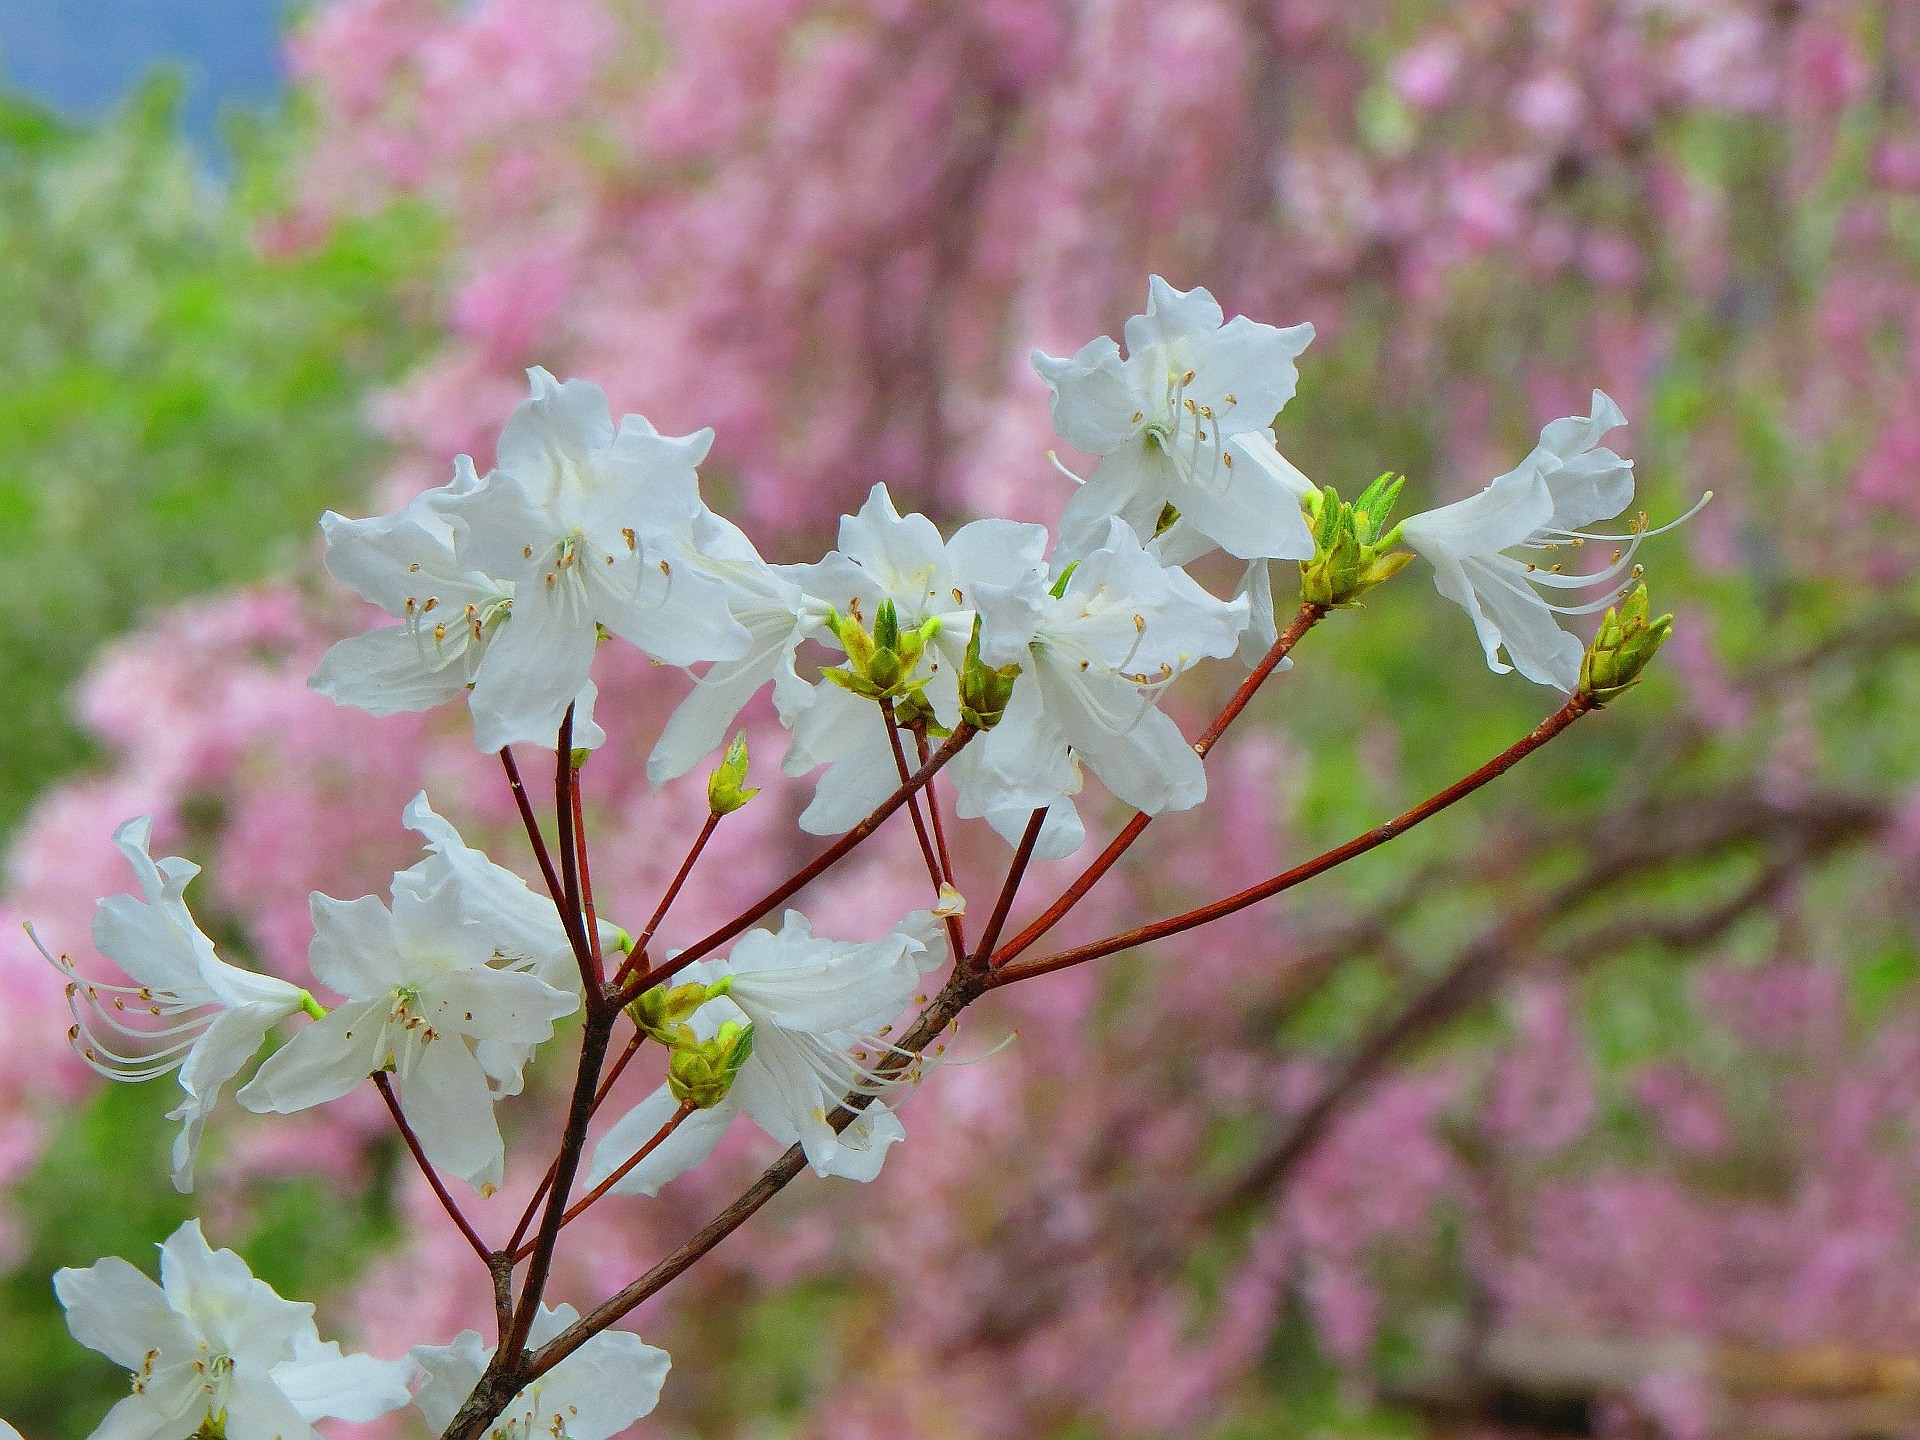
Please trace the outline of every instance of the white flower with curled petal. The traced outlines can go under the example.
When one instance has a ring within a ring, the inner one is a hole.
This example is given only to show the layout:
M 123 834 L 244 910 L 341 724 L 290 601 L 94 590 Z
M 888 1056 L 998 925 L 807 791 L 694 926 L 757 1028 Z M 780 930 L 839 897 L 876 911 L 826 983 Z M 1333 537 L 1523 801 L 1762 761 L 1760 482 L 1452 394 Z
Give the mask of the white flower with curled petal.
M 375 1072 L 392 1071 L 401 1102 L 428 1159 L 486 1194 L 497 1188 L 503 1171 L 503 1142 L 493 1110 L 494 1099 L 518 1088 L 518 1075 L 491 1077 L 469 1042 L 498 1046 L 493 1054 L 522 1054 L 551 1036 L 554 1021 L 578 1009 L 580 999 L 524 972 L 494 968 L 495 938 L 463 908 L 461 886 L 447 877 L 434 884 L 413 871 L 394 876 L 392 910 L 375 896 L 345 902 L 317 893 L 310 898 L 315 930 L 310 958 L 315 977 L 345 997 L 339 1006 L 300 1032 L 265 1062 L 236 1098 L 256 1112 L 292 1113 L 341 1097 Z
M 1403 521 L 1392 536 L 1433 562 L 1438 591 L 1468 611 L 1491 667 L 1498 674 L 1515 668 L 1528 679 L 1570 692 L 1578 688 L 1584 644 L 1560 627 L 1557 617 L 1597 612 L 1618 600 L 1635 573 L 1634 555 L 1642 541 L 1690 518 L 1711 495 L 1680 518 L 1654 531 L 1641 519 L 1626 536 L 1594 533 L 1584 527 L 1617 515 L 1631 503 L 1634 491 L 1632 464 L 1598 443 L 1607 432 L 1627 422 L 1616 404 L 1601 391 L 1593 391 L 1590 416 L 1558 419 L 1543 428 L 1538 445 L 1514 470 L 1497 478 L 1483 492 Z M 1618 546 L 1605 566 L 1588 573 L 1566 573 L 1550 557 L 1597 541 Z M 1553 602 L 1540 592 L 1590 591 L 1606 586 L 1601 598 L 1581 603 Z M 1512 664 L 1499 661 L 1502 647 Z
M 560 914 L 549 896 L 534 893 L 521 878 L 464 841 L 457 829 L 432 809 L 423 791 L 405 808 L 403 823 L 425 837 L 430 855 L 404 873 L 415 889 L 428 893 L 448 884 L 461 918 L 481 928 L 492 942 L 494 966 L 530 973 L 556 990 L 578 996 L 581 988 L 580 970 Z M 475 1040 L 475 1053 L 499 1097 L 520 1093 L 523 1069 L 533 1050 L 532 1044 L 484 1036 Z M 603 952 L 612 952 L 620 935 L 619 928 L 604 920 L 599 922 Z
M 972 743 L 952 764 L 962 816 L 985 816 L 1009 840 L 1017 839 L 1033 809 L 1047 807 L 1064 817 L 1051 836 L 1043 830 L 1036 854 L 1052 859 L 1076 845 L 1085 832 L 1068 820 L 1084 763 L 1124 802 L 1149 814 L 1192 807 L 1206 796 L 1205 772 L 1198 754 L 1156 702 L 1168 683 L 1202 658 L 1233 655 L 1247 626 L 1247 599 L 1222 601 L 1208 594 L 1179 568 L 1163 565 L 1116 516 L 1101 547 L 1063 571 L 1050 590 L 978 588 L 984 664 L 1021 666 L 1000 724 Z
M 612 1188 L 619 1193 L 650 1193 L 709 1156 L 736 1115 L 746 1113 L 778 1143 L 801 1145 L 816 1173 L 866 1181 L 877 1175 L 887 1148 L 905 1135 L 900 1123 L 879 1097 L 843 1132 L 835 1132 L 827 1118 L 850 1092 L 881 1097 L 896 1082 L 881 1079 L 873 1069 L 890 1048 L 877 1034 L 908 1007 L 927 973 L 947 958 L 943 929 L 927 912 L 915 912 L 881 940 L 863 944 L 816 938 L 804 916 L 788 910 L 779 932 L 753 931 L 742 937 L 724 961 L 706 961 L 687 967 L 678 983 L 728 984 L 726 993 L 704 1004 L 692 1018 L 696 1033 L 707 1039 L 728 1019 L 753 1024 L 753 1048 L 721 1104 L 694 1113 Z M 594 1150 L 587 1184 L 597 1186 L 658 1133 L 679 1107 L 664 1085 L 610 1128 Z
M 452 523 L 459 562 L 512 589 L 513 604 L 475 673 L 471 701 L 479 743 L 486 751 L 519 741 L 551 745 L 565 710 L 586 684 L 600 631 L 618 635 L 664 663 L 684 665 L 735 658 L 747 651 L 752 639 L 730 613 L 725 587 L 690 561 L 695 523 L 708 512 L 700 497 L 696 469 L 712 443 L 711 429 L 684 437 L 661 436 L 643 416 L 627 415 L 615 429 L 602 389 L 579 379 L 563 384 L 538 366 L 529 372 L 532 395 L 517 408 L 500 436 L 496 469 L 469 488 L 442 496 L 436 506 Z
M 451 527 L 437 507 L 472 490 L 480 483 L 467 456 L 459 456 L 453 483 L 419 495 L 400 512 L 353 521 L 329 511 L 320 520 L 326 544 L 325 562 L 336 579 L 402 622 L 340 641 L 329 649 L 308 684 L 336 702 L 380 716 L 430 709 L 467 693 L 485 662 L 491 642 L 511 614 L 513 583 L 489 577 L 456 559 Z M 588 681 L 578 689 L 574 744 L 581 748 L 597 748 L 605 736 L 590 720 L 595 688 Z
M 609 1440 L 654 1410 L 670 1367 L 670 1356 L 628 1332 L 608 1330 L 594 1336 L 519 1393 L 492 1423 L 488 1433 L 492 1440 Z M 410 1354 L 427 1379 L 412 1399 L 437 1434 L 447 1428 L 488 1367 L 498 1347 L 486 1346 L 477 1332 L 467 1329 L 446 1346 L 415 1346 Z M 551 1307 L 540 1305 L 529 1331 L 529 1343 L 536 1348 L 552 1340 L 581 1317 L 572 1305 Z
M 766 564 L 743 531 L 711 512 L 699 519 L 694 528 L 693 565 L 725 586 L 730 612 L 752 639 L 747 652 L 733 659 L 717 661 L 696 677 L 693 691 L 673 714 L 648 759 L 648 778 L 656 787 L 687 772 L 724 743 L 734 720 L 763 684 L 772 683 L 775 708 L 789 728 L 814 697 L 813 687 L 796 672 L 796 655 L 805 640 L 825 633 L 832 613 L 830 604 L 807 593 L 812 566 L 778 566 Z
M 1110 337 L 1100 337 L 1064 360 L 1035 350 L 1031 361 L 1053 391 L 1052 410 L 1056 431 L 1071 445 L 1100 457 L 1100 465 L 1069 501 L 1061 522 L 1061 555 L 1076 559 L 1105 543 L 1107 518 L 1118 515 L 1144 540 L 1153 538 L 1168 504 L 1181 519 L 1164 538 L 1168 560 L 1185 562 L 1216 546 L 1239 558 L 1307 559 L 1314 553 L 1311 535 L 1294 506 L 1263 472 L 1237 468 L 1227 442 L 1239 434 L 1266 432 L 1297 388 L 1296 360 L 1314 337 L 1310 323 L 1281 329 L 1238 316 L 1227 322 L 1216 299 L 1202 287 L 1183 292 L 1152 276 L 1147 310 L 1125 323 L 1126 357 Z
M 101 900 L 92 926 L 96 947 L 130 977 L 131 985 L 88 980 L 65 955 L 56 958 L 32 936 L 41 953 L 68 978 L 74 1048 L 93 1069 L 113 1080 L 137 1081 L 176 1071 L 187 1098 L 167 1116 L 183 1123 L 171 1154 L 173 1184 L 184 1193 L 191 1190 L 197 1143 L 219 1092 L 259 1050 L 268 1030 L 310 1001 L 304 990 L 284 980 L 223 962 L 187 908 L 183 891 L 200 868 L 179 857 L 152 860 L 149 852 L 152 818 L 145 815 L 121 825 L 112 839 L 134 869 L 144 899 L 119 894 Z
M 160 1285 L 123 1259 L 111 1257 L 85 1269 L 61 1269 L 53 1281 L 74 1337 L 132 1372 L 133 1393 L 114 1407 L 94 1434 L 97 1440 L 170 1440 L 211 1431 L 232 1440 L 319 1440 L 312 1422 L 324 1418 L 369 1422 L 408 1403 L 409 1361 L 384 1362 L 319 1341 L 311 1304 L 289 1302 L 255 1277 L 236 1253 L 208 1247 L 197 1220 L 187 1221 L 162 1245 Z

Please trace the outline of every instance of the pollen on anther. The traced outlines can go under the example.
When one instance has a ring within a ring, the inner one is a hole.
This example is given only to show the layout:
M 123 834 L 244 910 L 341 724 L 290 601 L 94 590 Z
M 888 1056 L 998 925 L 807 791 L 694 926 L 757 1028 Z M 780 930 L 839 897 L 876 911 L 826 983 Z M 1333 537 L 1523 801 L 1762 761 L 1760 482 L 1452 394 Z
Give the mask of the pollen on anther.
M 416 573 L 421 570 L 421 566 L 419 562 L 409 563 L 408 569 L 410 573 Z
M 1135 411 L 1132 415 L 1129 423 L 1139 423 L 1143 418 L 1143 412 L 1139 411 Z
M 1222 455 L 1222 461 L 1225 468 L 1231 469 L 1233 465 L 1233 457 L 1231 453 L 1226 453 Z
M 632 527 L 623 527 L 621 533 L 630 551 L 635 551 L 637 547 L 636 533 Z
M 530 545 L 523 547 L 523 558 L 531 558 L 533 551 L 532 547 Z
M 671 570 L 669 562 L 663 559 L 657 563 L 659 569 L 664 576 L 671 577 Z

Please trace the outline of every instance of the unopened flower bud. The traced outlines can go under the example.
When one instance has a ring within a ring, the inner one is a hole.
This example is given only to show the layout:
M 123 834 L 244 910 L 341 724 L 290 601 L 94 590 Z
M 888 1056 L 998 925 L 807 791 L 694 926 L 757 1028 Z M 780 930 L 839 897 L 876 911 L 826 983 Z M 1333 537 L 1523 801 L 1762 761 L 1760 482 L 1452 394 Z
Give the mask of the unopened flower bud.
M 920 689 L 926 678 L 914 676 L 928 643 L 938 634 L 940 621 L 934 616 L 915 628 L 902 629 L 892 599 L 880 602 L 871 634 L 855 617 L 833 616 L 830 623 L 848 656 L 848 664 L 823 671 L 826 678 L 858 695 L 878 701 L 897 700 Z
M 1648 589 L 1643 583 L 1626 596 L 1620 606 L 1607 610 L 1597 633 L 1583 658 L 1580 689 L 1598 705 L 1607 703 L 1638 682 L 1645 669 L 1671 634 L 1673 616 L 1669 613 L 1651 619 Z
M 678 1044 L 673 1049 L 668 1068 L 668 1086 L 675 1100 L 703 1109 L 713 1108 L 726 1098 L 742 1066 L 753 1051 L 753 1026 L 733 1020 L 724 1022 L 710 1040 Z
M 988 668 L 980 660 L 980 622 L 976 616 L 960 680 L 960 702 L 962 719 L 975 730 L 984 732 L 995 727 L 1003 716 L 1020 670 L 1018 663 Z
M 711 772 L 707 786 L 710 811 L 716 817 L 732 813 L 742 808 L 761 791 L 757 788 L 745 788 L 748 769 L 748 750 L 744 732 L 739 732 L 732 740 L 720 765 Z
M 1301 600 L 1328 608 L 1354 605 L 1370 590 L 1395 575 L 1413 559 L 1411 552 L 1393 549 L 1397 536 L 1386 531 L 1385 522 L 1404 484 L 1404 477 L 1383 474 L 1353 503 L 1343 502 L 1332 487 L 1324 488 L 1305 502 L 1312 515 L 1316 555 L 1302 564 Z
M 628 1015 L 642 1032 L 671 1047 L 692 1042 L 692 1032 L 687 1023 L 695 1012 L 710 999 L 725 992 L 727 986 L 724 980 L 715 986 L 691 982 L 667 988 L 656 986 L 644 991 L 626 1006 Z

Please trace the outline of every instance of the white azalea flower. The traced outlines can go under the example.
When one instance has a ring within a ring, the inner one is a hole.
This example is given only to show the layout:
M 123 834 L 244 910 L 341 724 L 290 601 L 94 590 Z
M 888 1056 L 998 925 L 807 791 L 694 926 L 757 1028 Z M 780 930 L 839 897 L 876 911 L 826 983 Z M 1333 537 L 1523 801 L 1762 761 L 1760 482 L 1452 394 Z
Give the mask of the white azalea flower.
M 170 856 L 155 862 L 150 854 L 151 815 L 123 823 L 112 838 L 134 869 L 144 900 L 120 894 L 100 900 L 92 928 L 96 946 L 135 983 L 128 985 L 89 981 L 65 955 L 56 959 L 33 937 L 43 956 L 68 976 L 74 1048 L 91 1067 L 112 1080 L 137 1081 L 176 1071 L 187 1098 L 167 1116 L 183 1123 L 171 1154 L 173 1184 L 183 1193 L 190 1191 L 198 1140 L 219 1092 L 259 1050 L 267 1031 L 307 1002 L 306 992 L 285 980 L 236 967 L 218 959 L 213 943 L 198 927 L 184 901 L 184 889 L 200 868 L 185 859 Z
M 529 971 L 555 989 L 577 992 L 580 984 L 578 967 L 564 923 L 550 896 L 536 894 L 519 875 L 492 861 L 485 853 L 467 844 L 454 826 L 433 810 L 422 790 L 402 812 L 405 825 L 425 838 L 429 855 L 405 873 L 418 891 L 430 892 L 450 883 L 463 920 L 483 929 L 493 945 L 493 962 L 508 969 Z M 615 926 L 601 922 L 603 944 L 612 944 L 618 933 Z
M 608 1330 L 594 1336 L 522 1391 L 492 1423 L 491 1440 L 608 1440 L 654 1410 L 671 1364 L 668 1354 L 628 1332 Z M 498 1347 L 484 1345 L 479 1333 L 466 1329 L 450 1345 L 413 1347 L 411 1356 L 428 1378 L 413 1400 L 435 1432 L 444 1431 L 481 1378 Z M 528 1333 L 533 1347 L 543 1346 L 580 1318 L 574 1306 L 540 1306 Z
M 1165 685 L 1204 656 L 1231 656 L 1247 626 L 1247 599 L 1220 602 L 1176 567 L 1163 566 L 1122 520 L 1110 518 L 1104 545 L 1067 570 L 1051 590 L 981 591 L 982 659 L 987 665 L 1019 664 L 1022 669 L 1001 722 L 962 752 L 953 765 L 961 816 L 985 816 L 1009 841 L 1018 839 L 1033 809 L 1047 806 L 1056 829 L 1042 832 L 1036 854 L 1053 859 L 1077 845 L 1084 832 L 1071 817 L 1084 763 L 1124 802 L 1149 814 L 1192 807 L 1205 797 L 1203 764 L 1174 722 L 1155 705 Z
M 1626 537 L 1595 533 L 1583 527 L 1618 515 L 1633 499 L 1632 463 L 1598 444 L 1604 434 L 1627 422 L 1615 402 L 1595 389 L 1589 416 L 1554 420 L 1542 430 L 1539 443 L 1520 465 L 1476 495 L 1401 522 L 1397 537 L 1434 564 L 1436 588 L 1471 616 L 1490 667 L 1498 674 L 1515 668 L 1530 680 L 1571 692 L 1578 688 L 1584 644 L 1559 626 L 1557 616 L 1592 613 L 1616 602 L 1634 573 L 1634 554 L 1643 540 L 1681 523 L 1700 507 L 1655 531 L 1639 522 Z M 1589 573 L 1564 573 L 1551 555 L 1576 550 L 1591 541 L 1618 545 L 1606 566 Z M 1587 591 L 1606 586 L 1601 598 L 1582 603 L 1552 602 L 1539 592 Z M 1499 661 L 1503 647 L 1511 664 Z
M 1312 537 L 1298 511 L 1264 472 L 1238 467 L 1226 443 L 1237 435 L 1266 432 L 1296 389 L 1296 360 L 1314 336 L 1310 323 L 1279 329 L 1240 316 L 1226 322 L 1215 298 L 1203 288 L 1182 292 L 1152 276 L 1147 310 L 1126 322 L 1126 358 L 1111 337 L 1099 337 L 1065 360 L 1034 351 L 1031 361 L 1053 390 L 1052 410 L 1056 431 L 1073 446 L 1101 457 L 1099 467 L 1068 502 L 1061 523 L 1061 554 L 1074 559 L 1104 544 L 1107 518 L 1119 515 L 1143 540 L 1154 537 L 1167 504 L 1179 511 L 1180 521 L 1167 538 L 1167 559 L 1185 561 L 1217 545 L 1238 558 L 1307 559 L 1313 554 Z
M 585 686 L 601 628 L 628 640 L 655 658 L 675 666 L 735 658 L 747 651 L 751 636 L 730 614 L 725 587 L 691 562 L 695 524 L 709 513 L 700 497 L 696 472 L 712 441 L 711 429 L 685 437 L 662 437 L 644 417 L 628 415 L 615 430 L 602 389 L 578 379 L 563 384 L 538 367 L 528 371 L 533 395 L 518 407 L 500 436 L 497 468 L 470 488 L 444 496 L 437 507 L 453 522 L 455 551 L 461 563 L 512 589 L 513 605 L 475 674 L 471 704 L 482 749 L 523 741 L 550 745 L 567 706 Z
M 951 727 L 959 720 L 959 680 L 973 628 L 976 588 L 1010 592 L 1044 588 L 1045 529 L 995 518 L 972 522 L 944 541 L 930 519 L 920 514 L 899 515 L 885 486 L 876 484 L 858 515 L 842 517 L 838 548 L 808 570 L 805 582 L 812 594 L 841 613 L 870 624 L 883 601 L 894 604 L 903 633 L 937 620 L 939 628 L 922 661 L 923 694 L 940 725 Z M 899 788 L 898 768 L 878 704 L 824 681 L 793 723 L 793 741 L 782 764 L 786 774 L 799 776 L 821 765 L 829 766 L 799 824 L 811 834 L 835 834 L 850 828 Z
M 123 1259 L 109 1257 L 86 1269 L 61 1269 L 53 1281 L 74 1337 L 132 1372 L 133 1394 L 118 1403 L 94 1433 L 97 1440 L 179 1440 L 212 1423 L 230 1440 L 318 1440 L 312 1422 L 322 1417 L 367 1422 L 408 1403 L 409 1361 L 381 1362 L 363 1354 L 343 1355 L 336 1343 L 321 1343 L 313 1322 L 313 1305 L 283 1300 L 232 1251 L 210 1249 L 196 1220 L 187 1221 L 162 1245 L 160 1285 Z
M 927 973 L 945 960 L 944 932 L 927 912 L 917 912 L 880 941 L 859 944 L 816 938 L 804 916 L 789 910 L 779 932 L 753 931 L 742 937 L 725 961 L 705 961 L 686 968 L 680 983 L 730 981 L 726 995 L 709 1001 L 693 1017 L 696 1034 L 707 1039 L 728 1019 L 753 1023 L 753 1048 L 722 1103 L 690 1115 L 667 1140 L 612 1187 L 616 1193 L 649 1193 L 708 1158 L 736 1114 L 745 1113 L 779 1144 L 801 1144 L 816 1173 L 868 1181 L 877 1174 L 887 1148 L 905 1134 L 897 1118 L 878 1098 L 843 1132 L 836 1133 L 826 1119 L 850 1092 L 882 1093 L 887 1087 L 872 1068 L 890 1047 L 876 1033 L 908 1007 Z M 595 1187 L 657 1134 L 679 1106 L 664 1085 L 609 1129 L 592 1154 L 588 1186 Z
M 648 760 L 648 778 L 656 787 L 687 772 L 724 743 L 736 717 L 762 685 L 772 681 L 775 707 L 783 723 L 790 727 L 813 698 L 813 687 L 796 673 L 796 656 L 801 643 L 826 631 L 832 607 L 808 594 L 806 580 L 813 567 L 767 565 L 745 534 L 725 519 L 709 513 L 696 523 L 693 564 L 725 587 L 730 613 L 752 638 L 747 652 L 733 659 L 717 661 L 695 680 L 694 690 L 672 715 Z
M 559 991 L 578 996 L 581 989 L 580 968 L 552 897 L 535 893 L 519 875 L 493 862 L 485 853 L 468 845 L 454 826 L 433 811 L 422 791 L 403 812 L 406 825 L 426 838 L 429 856 L 405 872 L 409 884 L 425 894 L 448 884 L 462 919 L 481 928 L 493 944 L 492 964 L 503 969 L 525 971 Z M 475 1053 L 499 1097 L 520 1093 L 523 1069 L 532 1053 L 533 1045 L 488 1037 L 475 1040 Z M 602 947 L 611 952 L 619 937 L 619 928 L 604 920 L 599 922 Z
M 483 667 L 492 641 L 511 614 L 514 586 L 509 580 L 491 578 L 456 559 L 451 527 L 436 507 L 471 492 L 480 484 L 469 457 L 459 456 L 453 483 L 419 495 L 399 513 L 352 521 L 329 511 L 321 519 L 328 568 L 337 579 L 402 622 L 343 640 L 330 648 L 308 683 L 337 702 L 381 716 L 433 708 L 468 692 Z M 577 688 L 574 744 L 581 748 L 597 748 L 605 736 L 591 720 L 595 689 L 588 681 Z M 476 714 L 482 749 L 498 750 L 487 715 Z M 540 741 L 551 745 L 558 720 Z
M 375 1072 L 393 1072 L 402 1104 L 429 1160 L 487 1194 L 499 1186 L 503 1164 L 503 1141 L 492 1109 L 496 1093 L 518 1089 L 518 1073 L 493 1078 L 467 1042 L 495 1047 L 493 1055 L 520 1055 L 552 1035 L 553 1021 L 579 1008 L 578 994 L 559 991 L 532 974 L 492 967 L 494 936 L 463 907 L 462 886 L 449 877 L 431 885 L 415 871 L 395 876 L 392 911 L 375 896 L 345 902 L 317 893 L 310 897 L 315 930 L 310 959 L 316 977 L 346 998 L 336 1009 L 299 1032 L 266 1062 L 236 1098 L 255 1112 L 293 1113 L 342 1096 Z

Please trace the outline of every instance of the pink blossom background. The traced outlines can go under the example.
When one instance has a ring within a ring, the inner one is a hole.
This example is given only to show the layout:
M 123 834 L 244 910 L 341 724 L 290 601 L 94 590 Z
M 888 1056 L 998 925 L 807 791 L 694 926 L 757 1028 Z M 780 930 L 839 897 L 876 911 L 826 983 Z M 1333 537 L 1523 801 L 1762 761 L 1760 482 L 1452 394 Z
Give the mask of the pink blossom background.
M 1138 310 L 1148 272 L 1212 288 L 1230 312 L 1319 327 L 1280 439 L 1308 472 L 1346 488 L 1404 469 L 1425 502 L 1479 486 L 1598 384 L 1626 408 L 1646 504 L 1665 514 L 1717 491 L 1686 533 L 1647 550 L 1656 595 L 1681 613 L 1663 678 L 1514 779 L 1362 871 L 1154 951 L 1017 988 L 963 1029 L 952 1064 L 935 1069 L 905 1111 L 910 1136 L 871 1188 L 807 1180 L 640 1316 L 676 1364 L 653 1434 L 950 1438 L 1374 1433 L 1389 1412 L 1435 1434 L 1920 1435 L 1920 1047 L 1916 1047 L 1915 545 L 1920 496 L 1920 8 L 1905 0 L 1325 3 L 1321 0 L 474 0 L 332 0 L 301 25 L 291 55 L 316 116 L 298 198 L 262 243 L 297 250 L 343 216 L 411 199 L 447 218 L 442 344 L 368 413 L 394 450 L 365 503 L 385 508 L 490 450 L 530 362 L 593 379 L 668 431 L 717 428 L 708 491 L 780 561 L 812 557 L 875 481 L 948 521 L 988 512 L 1049 521 L 1064 498 L 1030 347 L 1068 350 Z M 81 704 L 112 765 L 49 794 L 11 852 L 1 910 L 82 955 L 93 900 L 126 884 L 105 837 L 131 813 L 207 866 L 199 893 L 265 969 L 303 975 L 308 891 L 376 892 L 413 851 L 396 818 L 414 791 L 515 857 L 509 798 L 456 712 L 378 722 L 313 697 L 303 683 L 325 646 L 367 618 L 311 569 L 280 584 L 184 606 L 100 658 Z M 1071 924 L 1083 936 L 1255 881 L 1422 796 L 1523 733 L 1547 697 L 1481 672 L 1467 631 L 1408 575 L 1396 592 L 1311 638 L 1252 726 L 1217 752 L 1208 809 L 1163 824 Z M 685 682 L 603 653 L 607 747 L 587 771 L 602 910 L 643 915 L 705 814 L 697 779 L 651 792 L 641 760 Z M 336 1325 L 383 1356 L 488 1320 L 484 1276 L 405 1173 L 400 1247 L 328 1301 Z M 0 1179 L 20 1178 L 90 1078 L 66 1053 L 60 988 L 21 941 L 0 941 Z M 562 1291 L 583 1304 L 610 1294 L 725 1202 L 770 1152 L 738 1133 L 714 1165 L 653 1201 L 608 1202 L 571 1243 Z M 207 1194 L 264 1171 L 371 1185 L 385 1117 L 355 1103 L 286 1123 L 227 1117 Z M 796 792 L 779 786 L 723 827 L 667 928 L 684 943 L 795 861 Z M 902 830 L 807 895 L 816 929 L 857 937 L 924 900 L 910 834 Z M 481 1223 L 506 1229 L 547 1160 L 530 1150 Z M 990 836 L 962 846 L 969 894 L 990 894 L 1006 851 Z M 508 1119 L 531 1134 L 557 1075 Z

